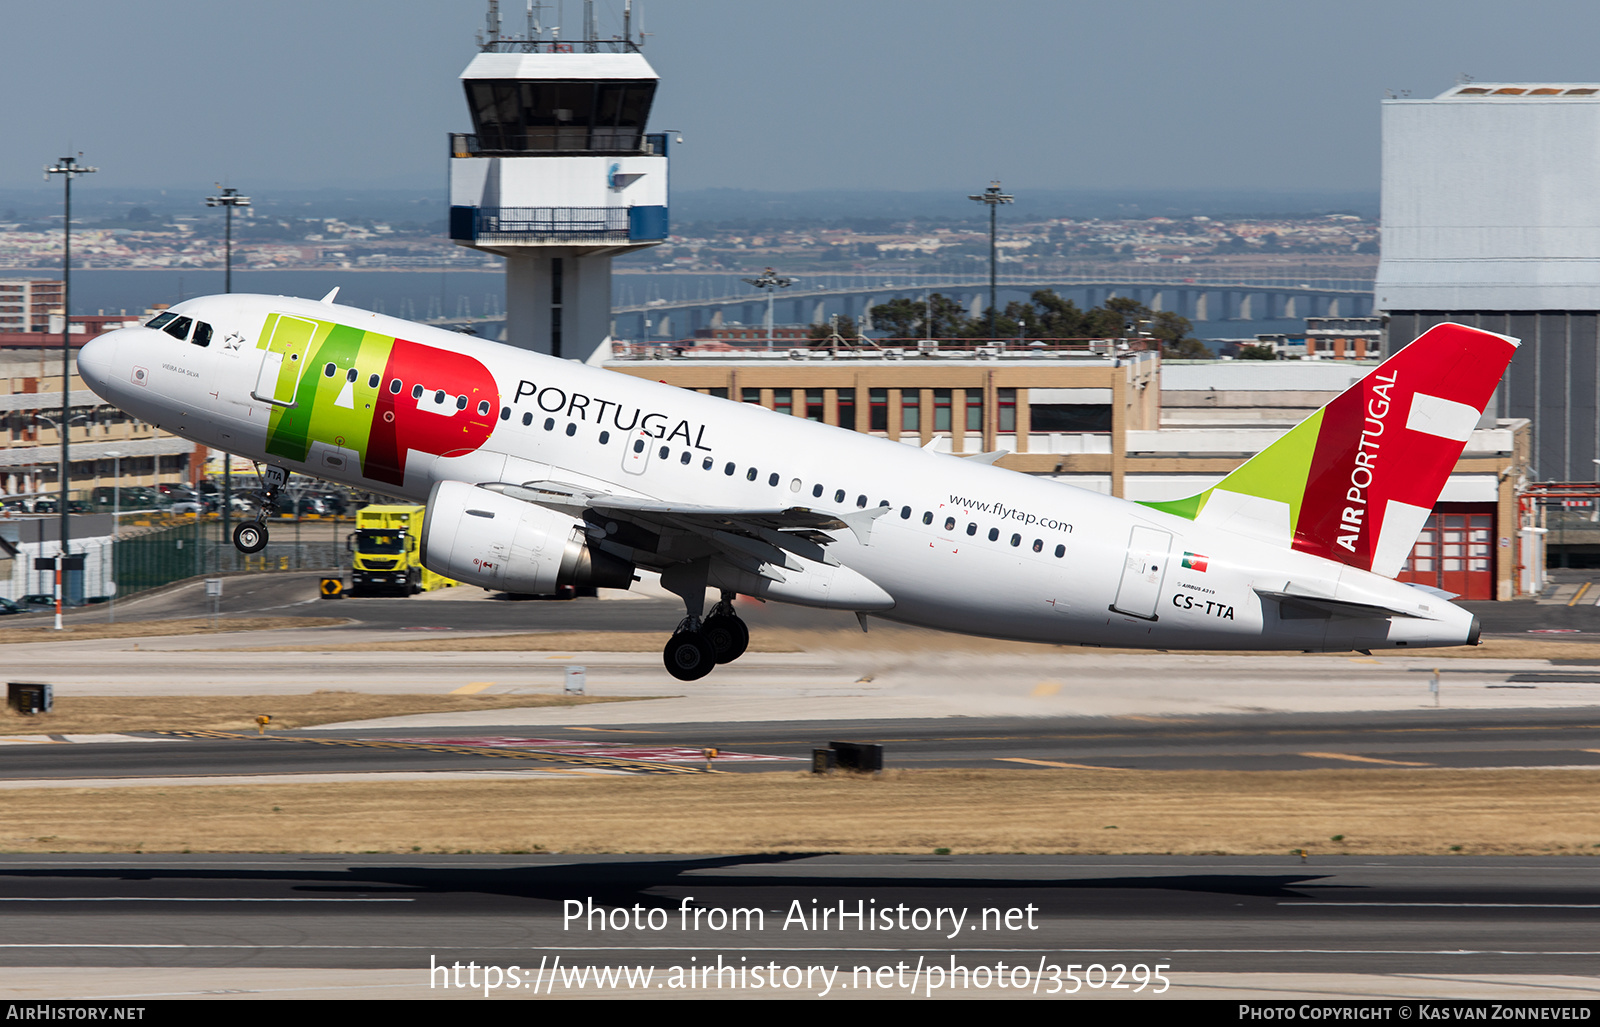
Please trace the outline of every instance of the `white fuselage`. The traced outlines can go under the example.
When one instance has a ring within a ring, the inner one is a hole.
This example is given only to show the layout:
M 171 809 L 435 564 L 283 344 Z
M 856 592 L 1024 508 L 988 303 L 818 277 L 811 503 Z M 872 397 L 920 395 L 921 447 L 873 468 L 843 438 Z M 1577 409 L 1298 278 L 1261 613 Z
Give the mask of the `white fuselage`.
M 605 493 L 711 507 L 757 509 L 800 507 L 838 515 L 885 505 L 864 544 L 852 531 L 837 531 L 827 553 L 892 596 L 893 606 L 873 615 L 944 630 L 1029 641 L 1151 648 L 1260 649 L 1337 649 L 1464 644 L 1476 631 L 1469 614 L 1448 602 L 1386 578 L 1094 492 L 734 402 L 351 308 L 284 297 L 237 295 L 191 299 L 172 310 L 212 324 L 215 338 L 203 348 L 146 327 L 118 330 L 90 342 L 80 358 L 80 374 L 95 393 L 140 418 L 204 445 L 413 502 L 425 502 L 435 482 L 558 482 Z M 498 396 L 492 430 L 481 446 L 462 455 L 411 453 L 401 482 L 364 478 L 340 438 L 313 438 L 303 460 L 285 459 L 266 450 L 273 407 L 258 398 L 263 357 L 257 337 L 269 312 L 327 321 L 472 357 L 489 370 Z M 1410 616 L 1307 616 L 1257 594 L 1292 590 L 1414 613 Z M 639 561 L 658 570 L 675 562 L 668 550 Z

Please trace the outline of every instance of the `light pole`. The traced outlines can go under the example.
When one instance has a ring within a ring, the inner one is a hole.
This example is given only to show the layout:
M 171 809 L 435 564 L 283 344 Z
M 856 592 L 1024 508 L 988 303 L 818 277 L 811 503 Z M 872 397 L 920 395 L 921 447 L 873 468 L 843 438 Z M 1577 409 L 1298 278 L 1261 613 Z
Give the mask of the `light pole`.
M 115 549 L 120 531 L 120 457 L 123 453 L 119 450 L 112 450 L 105 453 L 113 458 L 114 463 L 113 482 L 113 521 L 112 544 L 112 569 L 113 579 L 111 585 L 109 604 L 109 620 L 114 624 L 115 616 L 116 579 L 117 574 Z
M 205 202 L 208 207 L 223 207 L 225 212 L 225 293 L 231 294 L 231 224 L 234 211 L 236 207 L 247 207 L 251 205 L 249 197 L 239 195 L 238 190 L 231 187 L 223 188 L 218 183 L 220 195 L 207 197 Z M 231 453 L 224 452 L 224 475 L 221 522 L 221 537 L 225 543 L 231 536 Z
M 794 279 L 778 275 L 773 268 L 767 267 L 758 278 L 743 278 L 742 281 L 765 291 L 767 295 L 766 328 L 766 346 L 769 351 L 773 348 L 773 310 L 774 294 L 777 289 L 792 286 Z
M 986 204 L 989 210 L 990 268 L 989 338 L 994 338 L 996 332 L 997 278 L 997 246 L 996 241 L 997 211 L 998 205 L 1014 203 L 1014 196 L 1001 192 L 1000 183 L 996 179 L 983 194 L 969 194 L 969 199 Z
M 70 267 L 71 184 L 78 175 L 93 173 L 99 169 L 79 164 L 77 158 L 69 155 L 59 159 L 56 164 L 45 168 L 46 180 L 52 175 L 62 175 L 64 183 L 63 272 L 62 384 L 61 442 L 60 519 L 61 534 L 57 578 L 59 584 L 70 550 L 70 538 L 68 497 L 70 486 L 69 432 L 66 427 L 70 419 Z M 58 586 L 56 629 L 61 629 L 61 605 Z

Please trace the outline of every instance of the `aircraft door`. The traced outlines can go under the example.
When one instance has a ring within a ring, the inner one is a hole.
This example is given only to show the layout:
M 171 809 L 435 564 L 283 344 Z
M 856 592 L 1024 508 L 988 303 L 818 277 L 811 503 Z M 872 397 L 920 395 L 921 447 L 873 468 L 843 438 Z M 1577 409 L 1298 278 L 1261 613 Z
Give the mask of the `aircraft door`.
M 284 315 L 277 315 L 258 373 L 258 380 L 251 394 L 255 399 L 279 406 L 294 406 L 296 393 L 305 365 L 307 351 L 317 327 L 316 322 Z
M 1172 534 L 1166 531 L 1145 526 L 1134 526 L 1131 531 L 1123 571 L 1116 598 L 1109 608 L 1114 611 L 1153 621 L 1158 619 L 1156 611 L 1170 553 Z
M 633 474 L 643 474 L 648 467 L 656 438 L 648 431 L 638 429 L 625 447 L 622 464 L 624 471 Z

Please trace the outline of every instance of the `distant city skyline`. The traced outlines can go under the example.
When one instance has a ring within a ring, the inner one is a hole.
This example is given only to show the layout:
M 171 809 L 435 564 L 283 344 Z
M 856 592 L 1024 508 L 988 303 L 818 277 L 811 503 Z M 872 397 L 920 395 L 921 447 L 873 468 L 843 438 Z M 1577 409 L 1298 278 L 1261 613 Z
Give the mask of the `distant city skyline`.
M 1339 5 L 1294 5 L 1275 0 L 1129 0 L 1117 5 L 1072 5 L 1044 0 L 884 0 L 755 5 L 727 0 L 641 0 L 648 58 L 664 80 L 650 124 L 685 135 L 673 152 L 674 189 L 973 191 L 999 178 L 1009 190 L 1196 190 L 1371 193 L 1379 180 L 1379 103 L 1386 91 L 1434 96 L 1466 74 L 1482 81 L 1596 81 L 1591 40 L 1600 21 L 1593 4 L 1556 0 L 1529 8 L 1471 0 L 1355 0 Z M 468 116 L 457 77 L 472 55 L 486 6 L 483 0 L 352 0 L 332 5 L 289 0 L 253 5 L 220 5 L 191 0 L 82 0 L 69 6 L 9 5 L 0 82 L 13 100 L 0 111 L 0 189 L 45 188 L 41 167 L 71 151 L 104 170 L 79 184 L 84 193 L 121 188 L 207 189 L 220 180 L 246 190 L 348 188 L 444 189 L 446 132 L 468 128 Z M 582 4 L 547 4 L 546 24 L 564 18 L 575 36 Z M 598 0 L 603 36 L 618 32 L 621 0 Z M 522 4 L 502 3 L 508 28 L 520 24 Z

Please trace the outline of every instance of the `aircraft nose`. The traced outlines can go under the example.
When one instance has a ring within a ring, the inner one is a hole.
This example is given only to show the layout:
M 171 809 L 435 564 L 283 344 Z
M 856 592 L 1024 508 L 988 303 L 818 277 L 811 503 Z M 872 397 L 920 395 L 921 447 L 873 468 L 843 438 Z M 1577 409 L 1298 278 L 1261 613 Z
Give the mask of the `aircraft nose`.
M 79 350 L 77 356 L 77 371 L 84 384 L 103 399 L 107 398 L 107 385 L 113 370 L 117 342 L 113 331 L 87 341 Z

